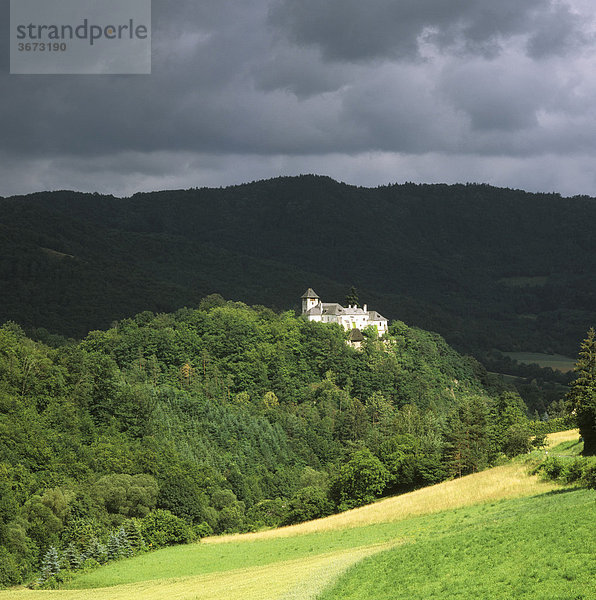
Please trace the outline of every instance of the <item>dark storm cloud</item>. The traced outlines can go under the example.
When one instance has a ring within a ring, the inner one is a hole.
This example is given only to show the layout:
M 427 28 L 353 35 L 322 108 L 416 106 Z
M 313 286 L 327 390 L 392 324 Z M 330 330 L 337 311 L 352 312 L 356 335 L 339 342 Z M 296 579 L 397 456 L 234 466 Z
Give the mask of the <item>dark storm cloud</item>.
M 596 81 L 592 53 L 594 6 L 587 0 L 569 2 L 461 0 L 299 0 L 153 0 L 153 73 L 149 76 L 8 76 L 8 56 L 1 56 L 0 194 L 54 187 L 109 191 L 224 184 L 280 174 L 315 171 L 369 185 L 404 178 L 426 180 L 458 175 L 461 180 L 481 179 L 502 182 L 509 174 L 526 185 L 528 173 L 539 173 L 537 156 L 582 155 L 585 161 L 596 152 L 596 125 L 593 109 Z M 8 1 L 0 0 L 0 44 L 7 48 Z
M 530 56 L 538 59 L 548 57 L 558 53 L 565 55 L 584 46 L 593 44 L 595 35 L 586 33 L 583 29 L 583 22 L 582 15 L 572 10 L 570 6 L 562 3 L 554 3 L 545 11 L 540 11 L 535 18 L 535 27 L 529 38 L 527 47 Z
M 567 45 L 569 37 L 578 26 L 567 7 L 552 4 L 550 0 L 437 0 L 331 0 L 278 0 L 270 14 L 271 23 L 283 30 L 298 44 L 317 46 L 328 60 L 353 61 L 399 58 L 413 59 L 419 57 L 420 36 L 426 36 L 443 48 L 459 48 L 471 53 L 495 54 L 510 36 L 531 33 L 534 52 L 556 53 Z M 556 31 L 548 47 L 541 41 Z

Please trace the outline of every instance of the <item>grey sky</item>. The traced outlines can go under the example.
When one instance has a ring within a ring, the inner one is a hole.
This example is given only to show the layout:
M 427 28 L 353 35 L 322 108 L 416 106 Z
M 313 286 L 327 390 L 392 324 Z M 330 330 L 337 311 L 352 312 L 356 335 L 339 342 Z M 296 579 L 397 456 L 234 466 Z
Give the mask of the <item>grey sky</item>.
M 285 174 L 320 173 L 354 184 L 370 186 L 401 181 L 438 182 L 476 181 L 531 190 L 596 195 L 596 5 L 590 0 L 316 0 L 153 0 L 153 74 L 148 76 L 9 76 L 9 56 L 0 57 L 0 196 L 51 189 L 75 189 L 127 195 L 142 190 L 226 185 Z M 9 1 L 0 0 L 0 39 L 7 49 Z

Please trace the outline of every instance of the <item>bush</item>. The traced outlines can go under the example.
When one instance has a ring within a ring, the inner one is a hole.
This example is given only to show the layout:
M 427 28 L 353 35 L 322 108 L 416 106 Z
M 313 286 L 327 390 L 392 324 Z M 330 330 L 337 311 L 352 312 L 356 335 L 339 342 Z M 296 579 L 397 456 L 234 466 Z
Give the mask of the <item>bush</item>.
M 584 466 L 582 474 L 581 483 L 589 488 L 596 489 L 596 462 L 589 462 L 587 460 Z
M 563 464 L 557 459 L 553 457 L 548 457 L 537 469 L 542 472 L 545 479 L 553 480 L 557 480 L 560 476 L 563 469 Z
M 324 489 L 316 486 L 308 486 L 297 491 L 291 499 L 289 503 L 289 513 L 283 524 L 292 524 L 315 519 L 329 515 L 333 512 L 333 505 L 329 500 Z
M 504 436 L 503 445 L 503 449 L 506 455 L 510 458 L 530 451 L 532 445 L 531 440 L 531 435 L 528 428 L 525 424 L 514 424 L 507 429 Z
M 371 502 L 383 492 L 390 477 L 389 473 L 377 457 L 372 454 L 367 448 L 355 452 L 351 460 L 346 464 L 342 466 L 333 484 L 332 489 L 333 494 L 340 510 L 345 510 L 357 507 Z
M 274 499 L 266 499 L 259 502 L 250 509 L 247 516 L 249 521 L 257 527 L 276 527 L 282 524 L 286 519 L 288 515 L 288 502 L 279 498 Z
M 140 521 L 140 527 L 143 538 L 147 541 L 148 545 L 157 548 L 165 546 L 186 543 L 192 540 L 192 533 L 188 524 L 183 520 L 166 510 L 159 509 L 150 513 Z
M 83 572 L 87 572 L 92 571 L 100 567 L 101 565 L 98 561 L 93 558 L 88 558 L 81 564 L 81 569 Z
M 584 462 L 580 457 L 570 462 L 568 462 L 564 465 L 560 475 L 561 480 L 567 483 L 573 483 L 579 481 L 582 477 L 584 465 L 585 460 Z
M 204 537 L 207 537 L 213 534 L 213 530 L 211 526 L 206 522 L 201 522 L 203 523 L 193 525 L 192 530 L 193 534 L 196 539 L 200 539 Z
M 553 457 L 549 457 L 534 470 L 534 473 L 541 473 L 545 479 L 553 480 L 557 480 L 567 484 L 574 483 L 578 483 L 583 486 L 596 489 L 596 461 L 588 457 L 578 457 L 571 461 L 562 461 Z
M 243 530 L 245 523 L 244 516 L 245 512 L 243 502 L 236 502 L 229 506 L 225 506 L 219 513 L 217 523 L 217 530 L 221 533 L 235 533 Z
M 0 588 L 12 586 L 21 582 L 21 575 L 16 562 L 12 554 L 7 551 L 4 547 L 0 546 Z

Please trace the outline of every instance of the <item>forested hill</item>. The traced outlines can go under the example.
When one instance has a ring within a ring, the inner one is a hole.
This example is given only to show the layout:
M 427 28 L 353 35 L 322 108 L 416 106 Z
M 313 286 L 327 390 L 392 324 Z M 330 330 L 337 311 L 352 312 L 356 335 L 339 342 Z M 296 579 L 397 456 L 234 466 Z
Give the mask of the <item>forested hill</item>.
M 91 332 L 81 343 L 52 348 L 29 340 L 14 322 L 0 327 L 0 587 L 31 578 L 51 546 L 57 548 L 65 564 L 77 569 L 85 559 L 88 567 L 119 555 L 126 538 L 126 552 L 186 541 L 210 532 L 232 532 L 301 521 L 369 502 L 380 495 L 392 493 L 481 469 L 503 456 L 527 451 L 531 435 L 522 400 L 514 394 L 484 387 L 486 372 L 474 359 L 459 356 L 439 336 L 393 322 L 384 341 L 369 332 L 361 352 L 349 347 L 342 327 L 309 322 L 293 315 L 209 297 L 198 308 L 157 315 L 148 312 L 117 322 L 109 330 Z
M 11 318 L 27 328 L 39 327 L 70 336 L 83 337 L 90 329 L 108 327 L 111 321 L 144 310 L 171 311 L 183 306 L 196 306 L 201 297 L 216 292 L 226 297 L 285 309 L 298 307 L 298 295 L 312 286 L 322 298 L 341 302 L 350 286 L 355 285 L 370 305 L 386 316 L 442 333 L 450 343 L 467 352 L 491 349 L 558 352 L 572 356 L 586 331 L 596 321 L 596 200 L 586 197 L 562 198 L 556 194 L 535 194 L 483 185 L 395 185 L 369 189 L 346 185 L 318 175 L 267 180 L 223 189 L 196 189 L 138 194 L 126 199 L 70 192 L 49 192 L 0 200 L 0 322 Z

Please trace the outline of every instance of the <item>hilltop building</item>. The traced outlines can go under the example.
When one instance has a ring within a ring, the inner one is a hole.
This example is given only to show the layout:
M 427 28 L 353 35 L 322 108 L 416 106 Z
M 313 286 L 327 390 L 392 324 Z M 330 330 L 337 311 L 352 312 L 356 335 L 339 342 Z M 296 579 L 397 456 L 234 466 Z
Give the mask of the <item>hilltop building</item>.
M 370 325 L 375 326 L 380 336 L 387 332 L 388 326 L 388 320 L 376 311 L 369 311 L 366 304 L 361 308 L 357 306 L 352 306 L 344 307 L 337 303 L 324 303 L 312 288 L 309 288 L 302 297 L 302 314 L 310 321 L 315 321 L 325 323 L 338 323 L 346 330 L 356 329 L 361 330 Z

